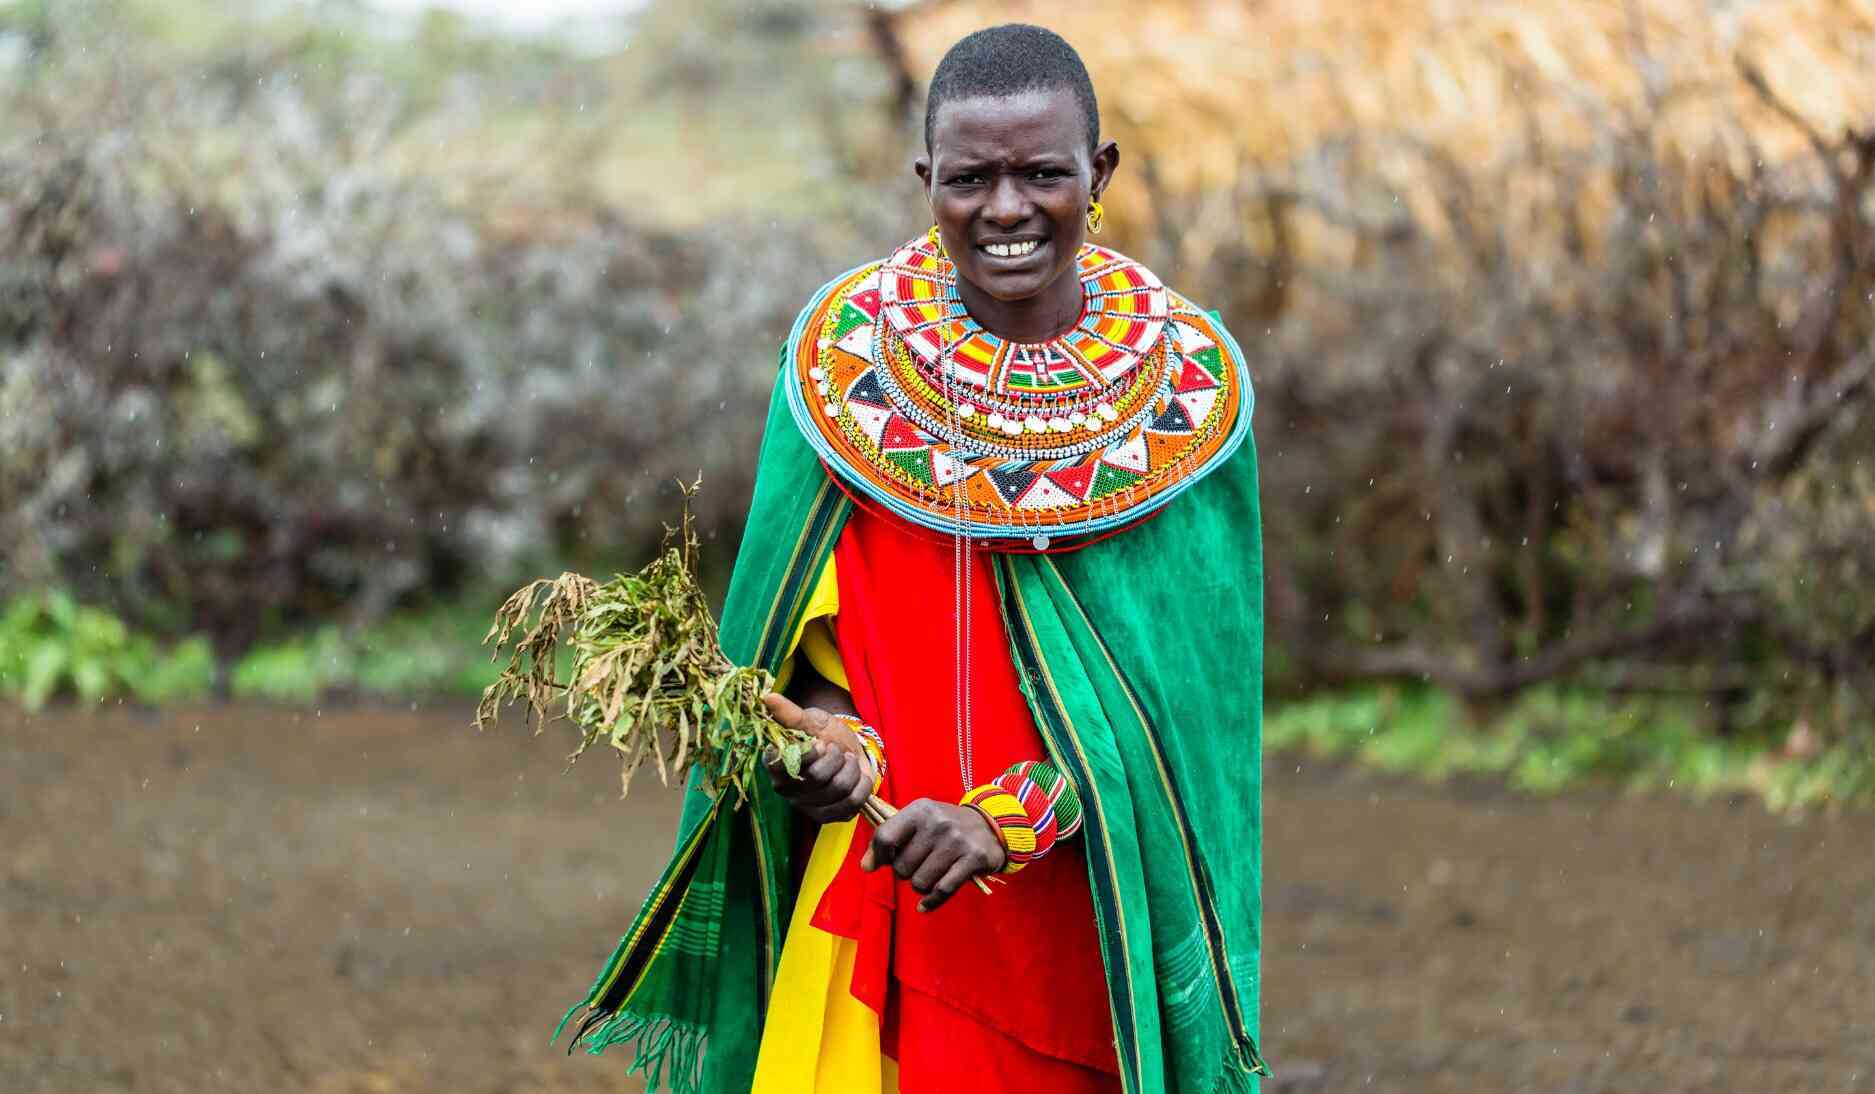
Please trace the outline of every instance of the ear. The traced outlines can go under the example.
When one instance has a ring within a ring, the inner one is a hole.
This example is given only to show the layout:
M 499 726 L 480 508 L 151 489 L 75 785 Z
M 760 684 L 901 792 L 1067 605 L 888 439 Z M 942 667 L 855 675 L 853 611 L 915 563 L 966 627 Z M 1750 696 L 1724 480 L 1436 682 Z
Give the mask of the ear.
M 916 158 L 913 165 L 914 172 L 920 180 L 929 201 L 932 181 L 931 170 L 931 161 L 928 154 Z
M 1094 152 L 1091 160 L 1092 176 L 1090 191 L 1092 199 L 1098 200 L 1109 183 L 1118 167 L 1120 156 L 1117 144 L 1111 139 L 1099 145 Z

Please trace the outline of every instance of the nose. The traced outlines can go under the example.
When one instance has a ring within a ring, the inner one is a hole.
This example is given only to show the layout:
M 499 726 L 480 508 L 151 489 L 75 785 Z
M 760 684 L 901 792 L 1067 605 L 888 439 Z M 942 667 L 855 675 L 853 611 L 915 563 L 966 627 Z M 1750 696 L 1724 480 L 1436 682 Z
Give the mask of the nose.
M 1028 216 L 1028 202 L 1016 180 L 1004 174 L 993 182 L 983 213 L 985 219 L 1000 226 L 1013 227 Z

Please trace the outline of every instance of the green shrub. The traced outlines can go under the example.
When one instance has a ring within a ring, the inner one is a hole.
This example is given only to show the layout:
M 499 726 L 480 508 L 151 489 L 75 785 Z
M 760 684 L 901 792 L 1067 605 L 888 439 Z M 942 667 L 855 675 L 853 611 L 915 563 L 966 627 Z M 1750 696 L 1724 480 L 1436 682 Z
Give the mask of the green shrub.
M 254 698 L 285 702 L 311 702 L 327 691 L 349 684 L 356 674 L 356 658 L 336 626 L 326 626 L 306 635 L 258 646 L 250 651 L 236 663 L 230 674 L 230 690 L 237 698 Z
M 196 637 L 164 649 L 149 635 L 134 632 L 120 618 L 102 609 L 81 605 L 61 590 L 15 599 L 0 617 L 0 692 L 36 711 L 57 695 L 70 694 L 88 703 L 126 694 L 150 703 L 206 694 L 214 675 L 214 656 L 207 642 Z
M 311 702 L 331 692 L 355 692 L 382 698 L 404 699 L 430 695 L 474 696 L 495 679 L 497 669 L 480 644 L 497 600 L 466 598 L 421 612 L 399 615 L 373 626 L 348 631 L 332 624 L 309 632 L 257 645 L 236 663 L 230 675 L 230 691 L 237 697 L 283 702 Z

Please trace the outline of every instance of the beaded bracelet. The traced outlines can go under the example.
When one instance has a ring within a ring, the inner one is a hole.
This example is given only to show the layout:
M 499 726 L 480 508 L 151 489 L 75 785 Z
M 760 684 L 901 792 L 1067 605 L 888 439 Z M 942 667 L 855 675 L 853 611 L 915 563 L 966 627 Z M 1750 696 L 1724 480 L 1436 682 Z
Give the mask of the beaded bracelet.
M 1083 820 L 1081 804 L 1077 792 L 1052 764 L 1042 761 L 1024 761 L 1010 766 L 996 781 L 1026 806 L 1038 833 L 1051 826 L 1055 834 L 1049 842 L 1050 847 L 1054 840 L 1071 837 L 1079 831 Z
M 1022 802 L 996 783 L 988 783 L 973 788 L 965 793 L 959 804 L 974 808 L 988 819 L 1006 851 L 1005 862 L 1000 871 L 1005 874 L 1015 874 L 1036 857 L 1037 833 Z
M 960 803 L 977 809 L 991 822 L 1006 849 L 1006 861 L 1001 873 L 1013 873 L 1048 854 L 1059 839 L 1078 833 L 1083 819 L 1078 795 L 1054 766 L 1040 761 L 1024 761 L 1011 766 L 994 781 L 974 788 L 965 794 Z
M 855 733 L 874 768 L 875 774 L 875 789 L 883 781 L 887 769 L 883 739 L 875 729 L 854 715 L 844 714 L 835 714 L 834 718 L 843 723 Z

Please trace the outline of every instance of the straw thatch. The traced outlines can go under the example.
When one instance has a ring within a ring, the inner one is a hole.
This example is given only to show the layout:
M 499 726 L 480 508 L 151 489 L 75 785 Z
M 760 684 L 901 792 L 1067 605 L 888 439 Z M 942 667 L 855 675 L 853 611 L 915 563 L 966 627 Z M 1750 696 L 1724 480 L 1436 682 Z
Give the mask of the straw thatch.
M 912 73 L 928 73 L 952 41 L 975 28 L 1012 19 L 1047 24 L 1069 38 L 1088 62 L 1101 98 L 1106 129 L 1136 166 L 1150 160 L 1156 185 L 1175 191 L 1230 185 L 1249 167 L 1264 172 L 1300 161 L 1326 142 L 1357 135 L 1401 137 L 1437 149 L 1460 164 L 1483 165 L 1526 154 L 1529 147 L 1567 148 L 1592 145 L 1610 118 L 1646 111 L 1657 119 L 1662 152 L 1694 159 L 1787 159 L 1807 143 L 1804 132 L 1748 85 L 1745 70 L 1755 70 L 1789 109 L 1825 134 L 1875 117 L 1875 4 L 1865 0 L 1789 0 L 1757 3 L 1716 0 L 1562 0 L 1480 3 L 1459 0 L 1329 3 L 1300 0 L 1176 0 L 1148 5 L 1092 0 L 1069 6 L 1024 0 L 948 0 L 913 5 L 894 23 Z M 1371 166 L 1396 183 L 1402 201 L 1430 201 L 1422 158 L 1382 158 Z M 1122 226 L 1149 218 L 1148 189 L 1123 176 L 1112 195 Z

